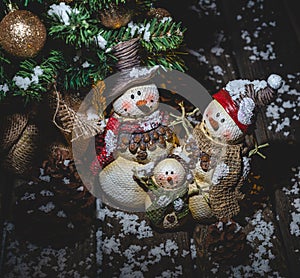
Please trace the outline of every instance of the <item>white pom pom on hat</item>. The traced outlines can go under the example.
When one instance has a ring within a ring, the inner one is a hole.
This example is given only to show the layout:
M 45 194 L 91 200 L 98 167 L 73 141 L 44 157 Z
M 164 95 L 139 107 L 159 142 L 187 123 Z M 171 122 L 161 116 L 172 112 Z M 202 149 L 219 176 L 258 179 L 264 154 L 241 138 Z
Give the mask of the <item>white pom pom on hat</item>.
M 280 88 L 282 84 L 282 77 L 276 74 L 272 74 L 268 77 L 267 82 L 267 83 L 272 89 L 276 90 Z

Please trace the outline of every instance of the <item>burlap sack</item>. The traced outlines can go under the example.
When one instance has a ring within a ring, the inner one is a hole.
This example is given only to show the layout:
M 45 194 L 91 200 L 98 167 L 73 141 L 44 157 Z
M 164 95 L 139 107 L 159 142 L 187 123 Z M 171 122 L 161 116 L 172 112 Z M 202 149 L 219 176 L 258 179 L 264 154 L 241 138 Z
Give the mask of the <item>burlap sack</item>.
M 28 124 L 18 140 L 13 146 L 10 150 L 4 161 L 2 166 L 7 170 L 15 174 L 22 175 L 27 174 L 31 168 L 34 157 L 38 148 L 38 144 L 39 130 L 35 124 Z
M 0 119 L 0 153 L 7 152 L 8 152 L 13 145 L 18 139 L 21 135 L 25 128 L 28 122 L 28 113 L 12 113 L 14 114 L 9 114 L 1 116 Z

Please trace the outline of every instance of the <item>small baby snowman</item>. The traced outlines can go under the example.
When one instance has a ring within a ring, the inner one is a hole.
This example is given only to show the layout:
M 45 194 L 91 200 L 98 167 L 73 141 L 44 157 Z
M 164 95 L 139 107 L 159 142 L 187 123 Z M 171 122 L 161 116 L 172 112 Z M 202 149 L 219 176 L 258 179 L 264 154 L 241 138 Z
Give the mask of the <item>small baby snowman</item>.
M 187 202 L 188 198 L 188 187 L 192 179 L 192 176 L 188 168 L 188 165 L 179 157 L 173 155 L 160 161 L 154 168 L 150 176 L 146 176 L 140 173 L 134 172 L 134 178 L 138 183 L 148 194 L 145 203 L 146 214 L 154 226 L 164 229 L 173 229 L 183 225 L 189 214 L 189 210 Z

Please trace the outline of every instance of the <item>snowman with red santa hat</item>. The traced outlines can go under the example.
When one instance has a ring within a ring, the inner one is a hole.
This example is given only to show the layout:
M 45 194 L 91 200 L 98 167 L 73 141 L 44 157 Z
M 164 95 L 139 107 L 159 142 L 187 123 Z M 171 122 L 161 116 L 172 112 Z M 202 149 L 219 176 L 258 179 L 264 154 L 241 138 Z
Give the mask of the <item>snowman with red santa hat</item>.
M 193 138 L 198 148 L 198 160 L 195 168 L 193 172 L 195 179 L 195 185 L 190 189 L 189 208 L 194 219 L 198 221 L 202 221 L 215 218 L 220 219 L 228 219 L 237 214 L 240 210 L 238 202 L 244 197 L 240 189 L 248 174 L 250 167 L 250 160 L 247 156 L 243 154 L 243 144 L 245 136 L 252 130 L 254 125 L 258 106 L 266 106 L 275 98 L 276 92 L 281 86 L 282 80 L 279 75 L 273 74 L 268 77 L 267 81 L 253 80 L 255 81 L 243 80 L 235 80 L 228 82 L 226 86 L 214 95 L 212 100 L 204 112 L 202 121 L 193 129 Z

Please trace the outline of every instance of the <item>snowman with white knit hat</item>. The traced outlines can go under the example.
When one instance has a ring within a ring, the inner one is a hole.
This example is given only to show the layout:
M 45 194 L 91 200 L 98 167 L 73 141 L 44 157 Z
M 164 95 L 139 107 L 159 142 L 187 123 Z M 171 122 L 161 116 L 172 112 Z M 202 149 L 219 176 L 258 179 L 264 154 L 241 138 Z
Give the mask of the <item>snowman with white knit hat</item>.
M 149 69 L 141 68 L 134 68 L 127 72 L 119 86 L 115 86 L 112 97 L 118 97 L 112 102 L 113 113 L 108 120 L 104 132 L 100 136 L 96 137 L 96 152 L 97 156 L 91 168 L 95 169 L 94 174 L 99 175 L 100 193 L 104 198 L 106 203 L 122 209 L 135 211 L 144 210 L 145 199 L 148 195 L 133 179 L 132 169 L 148 171 L 155 162 L 167 157 L 174 145 L 174 133 L 168 126 L 168 115 L 159 110 L 159 92 L 157 86 L 151 82 L 151 78 L 155 75 L 158 69 L 157 66 Z
M 250 167 L 250 159 L 242 154 L 244 137 L 253 127 L 258 106 L 264 106 L 270 103 L 276 97 L 276 92 L 281 86 L 282 80 L 279 75 L 273 74 L 265 81 L 235 80 L 228 82 L 226 86 L 214 95 L 212 100 L 204 112 L 202 121 L 194 128 L 192 141 L 195 140 L 198 148 L 197 156 L 198 160 L 195 168 L 193 172 L 197 186 L 190 189 L 190 194 L 189 205 L 192 215 L 196 220 L 201 221 L 213 218 L 224 219 L 228 219 L 237 214 L 240 210 L 238 202 L 243 198 L 240 188 L 248 174 Z M 190 150 L 185 146 L 187 153 L 191 156 Z

